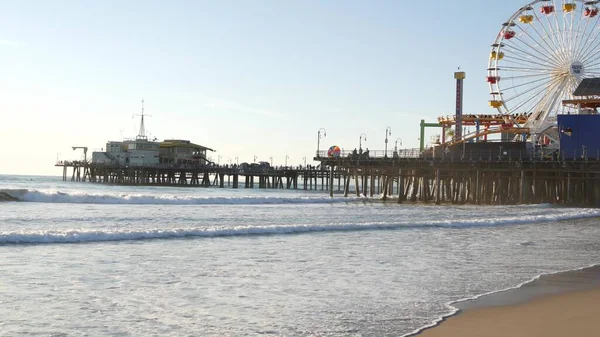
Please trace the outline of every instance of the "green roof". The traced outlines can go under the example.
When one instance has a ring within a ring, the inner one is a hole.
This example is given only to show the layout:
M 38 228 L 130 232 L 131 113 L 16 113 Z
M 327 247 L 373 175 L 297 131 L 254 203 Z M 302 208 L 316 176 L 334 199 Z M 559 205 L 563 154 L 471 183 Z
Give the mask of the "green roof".
M 180 147 L 197 149 L 202 150 L 207 150 L 215 152 L 213 149 L 200 145 L 189 142 L 191 141 L 183 140 L 164 140 L 164 141 L 160 143 L 160 148 L 169 148 Z

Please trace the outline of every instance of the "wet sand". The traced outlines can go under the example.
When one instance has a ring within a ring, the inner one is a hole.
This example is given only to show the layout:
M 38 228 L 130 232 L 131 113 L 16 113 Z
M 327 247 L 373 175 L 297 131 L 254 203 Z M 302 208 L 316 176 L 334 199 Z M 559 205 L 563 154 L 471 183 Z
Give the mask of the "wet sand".
M 543 336 L 547 337 L 560 336 L 600 336 L 600 267 L 596 267 L 544 276 L 519 288 L 456 304 L 460 311 L 457 315 L 447 318 L 438 325 L 419 333 L 418 337 L 434 337 L 438 336 L 451 337 L 466 337 L 475 336 L 479 337 L 512 336 Z

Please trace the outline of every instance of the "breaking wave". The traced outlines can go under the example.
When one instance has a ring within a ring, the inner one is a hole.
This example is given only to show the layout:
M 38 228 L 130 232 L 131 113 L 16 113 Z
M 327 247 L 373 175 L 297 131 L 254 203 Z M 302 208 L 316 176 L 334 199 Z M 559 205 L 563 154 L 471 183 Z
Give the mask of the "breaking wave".
M 300 224 L 260 226 L 216 226 L 172 228 L 130 229 L 117 228 L 96 230 L 92 229 L 74 229 L 41 231 L 27 230 L 0 232 L 0 245 L 29 244 L 72 243 L 118 241 L 185 238 L 198 237 L 220 237 L 266 235 L 279 235 L 318 232 L 410 229 L 427 228 L 447 228 L 451 229 L 487 227 L 526 224 L 587 218 L 600 217 L 600 210 L 594 209 L 565 209 L 568 211 L 553 214 L 549 213 L 539 215 L 519 216 L 491 219 L 434 220 L 361 223 Z
M 155 204 L 174 205 L 206 205 L 235 204 L 242 205 L 265 204 L 299 204 L 322 203 L 342 203 L 352 201 L 364 200 L 358 197 L 339 199 L 333 199 L 326 196 L 248 196 L 214 196 L 180 195 L 169 194 L 161 195 L 127 193 L 113 194 L 93 194 L 87 193 L 16 189 L 0 190 L 0 201 L 17 201 L 47 203 L 104 204 L 137 204 L 142 205 L 146 204 L 151 205 Z

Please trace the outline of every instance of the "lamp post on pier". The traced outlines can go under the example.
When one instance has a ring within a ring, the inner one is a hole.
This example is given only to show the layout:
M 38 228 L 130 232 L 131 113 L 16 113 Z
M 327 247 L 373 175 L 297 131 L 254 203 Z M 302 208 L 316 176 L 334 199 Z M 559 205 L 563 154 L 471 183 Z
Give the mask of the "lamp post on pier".
M 255 154 L 253 158 L 255 160 L 252 162 L 256 163 L 257 157 Z
M 322 129 L 323 133 L 323 137 L 326 137 L 326 129 L 324 128 L 320 128 L 318 131 L 318 136 L 317 153 L 317 157 L 320 157 L 320 153 L 319 155 L 320 150 L 320 146 L 321 132 Z
M 306 156 L 303 157 L 304 167 L 306 167 Z
M 367 134 L 362 133 L 359 137 L 359 152 L 362 153 L 362 143 L 363 137 L 365 141 L 367 140 L 366 135 Z
M 223 157 L 220 155 L 218 155 L 218 161 L 217 165 L 220 166 L 220 159 Z
M 236 165 L 239 165 L 239 157 L 237 156 L 235 157 L 236 163 Z
M 398 156 L 398 141 L 400 141 L 400 145 L 402 145 L 402 141 L 401 138 L 397 138 L 395 141 L 394 154 L 394 156 Z
M 270 161 L 270 164 L 272 167 L 273 163 L 273 157 L 271 156 L 269 157 Z
M 402 146 L 402 142 L 401 138 L 397 138 L 395 141 L 395 144 L 394 151 L 397 152 L 398 145 L 398 141 L 400 141 L 400 146 Z
M 388 140 L 388 136 L 391 136 L 391 128 L 389 125 L 386 129 L 385 142 L 385 150 L 384 157 L 388 158 L 387 157 L 387 150 Z
M 289 158 L 289 157 L 286 153 L 285 158 L 285 166 L 287 169 L 287 161 Z

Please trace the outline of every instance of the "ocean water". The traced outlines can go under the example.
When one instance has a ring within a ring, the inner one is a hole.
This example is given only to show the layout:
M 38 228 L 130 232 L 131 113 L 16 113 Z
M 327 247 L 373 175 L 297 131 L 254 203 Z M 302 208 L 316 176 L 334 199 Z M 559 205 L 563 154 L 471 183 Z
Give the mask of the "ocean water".
M 543 274 L 598 264 L 600 259 L 600 209 L 554 207 L 547 205 L 491 206 L 400 204 L 365 198 L 328 197 L 325 191 L 144 187 L 129 187 L 59 181 L 58 177 L 0 176 L 0 191 L 21 201 L 0 202 L 0 336 L 406 336 L 455 311 L 452 302 L 514 287 Z

